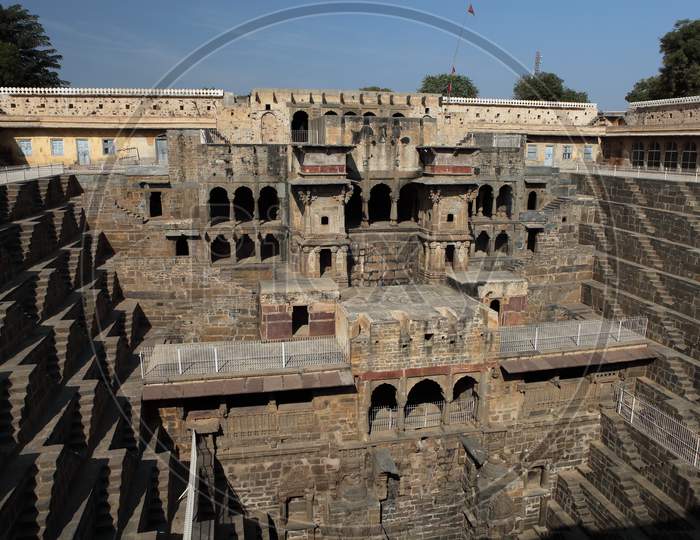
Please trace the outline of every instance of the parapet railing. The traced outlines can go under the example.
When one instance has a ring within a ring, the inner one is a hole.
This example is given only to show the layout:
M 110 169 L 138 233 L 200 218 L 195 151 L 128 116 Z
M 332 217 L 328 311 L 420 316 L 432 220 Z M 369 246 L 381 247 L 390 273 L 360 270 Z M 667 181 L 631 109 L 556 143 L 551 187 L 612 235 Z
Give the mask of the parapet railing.
M 681 104 L 696 103 L 700 103 L 700 96 L 687 96 L 689 97 L 669 98 L 656 100 L 652 100 L 633 102 L 629 103 L 628 109 L 632 110 L 640 108 Z
M 419 429 L 440 426 L 443 422 L 443 414 L 446 413 L 446 419 L 449 424 L 461 424 L 477 421 L 478 397 L 474 396 L 468 399 L 461 399 L 450 402 L 442 401 L 429 402 L 407 405 L 403 411 L 399 411 L 398 407 L 384 406 L 375 406 L 370 408 L 369 417 L 370 433 L 396 430 L 399 426 L 399 414 L 404 414 L 404 429 Z
M 291 369 L 297 370 L 316 367 L 346 365 L 348 356 L 346 349 L 333 337 L 324 337 L 284 341 L 253 341 L 207 342 L 180 344 L 161 344 L 146 348 L 140 352 L 141 375 L 144 380 L 156 380 L 186 378 L 203 378 L 226 374 L 240 374 Z
M 161 88 L 95 88 L 73 87 L 0 87 L 0 95 L 4 94 L 15 95 L 53 95 L 67 96 L 76 95 L 107 96 L 165 97 L 223 97 L 224 93 L 224 89 L 183 89 Z
M 64 164 L 45 164 L 43 165 L 25 165 L 5 167 L 0 170 L 0 184 L 6 184 L 36 179 L 44 177 L 56 175 L 64 173 Z
M 600 319 L 590 320 L 577 320 L 520 326 L 510 326 L 502 327 L 494 333 L 500 338 L 498 353 L 543 352 L 557 350 L 568 350 L 602 348 L 642 341 L 646 338 L 647 322 L 647 317 L 634 317 L 615 320 Z
M 570 172 L 584 172 L 590 174 L 603 174 L 615 176 L 623 176 L 632 174 L 638 177 L 645 177 L 649 179 L 662 179 L 666 180 L 671 179 L 687 181 L 698 181 L 700 178 L 700 167 L 687 168 L 681 167 L 671 168 L 660 165 L 656 167 L 648 166 L 629 166 L 607 165 L 594 164 L 589 162 L 577 162 L 569 164 L 563 163 L 559 165 L 560 170 Z
M 443 103 L 454 104 L 489 105 L 519 106 L 524 107 L 553 108 L 571 108 L 576 109 L 597 108 L 597 104 L 584 102 L 556 102 L 550 101 L 528 100 L 503 99 L 495 98 L 478 98 L 452 97 L 442 96 Z
M 630 392 L 621 386 L 617 386 L 615 390 L 616 400 L 616 409 L 626 422 L 682 460 L 696 468 L 700 468 L 700 434 L 661 410 L 656 406 Z

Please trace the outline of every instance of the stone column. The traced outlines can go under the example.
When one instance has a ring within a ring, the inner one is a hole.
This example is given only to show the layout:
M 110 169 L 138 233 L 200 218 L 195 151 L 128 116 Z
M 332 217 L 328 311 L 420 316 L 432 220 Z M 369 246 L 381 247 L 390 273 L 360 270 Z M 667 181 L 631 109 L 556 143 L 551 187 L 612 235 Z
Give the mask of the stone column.
M 367 227 L 369 226 L 368 215 L 368 197 L 367 199 L 364 195 L 361 197 L 362 201 L 362 218 L 361 227 Z
M 332 272 L 332 278 L 336 279 L 338 275 L 338 246 L 333 246 L 329 249 L 331 250 Z M 319 256 L 319 273 L 320 271 L 320 254 Z
M 495 246 L 495 238 L 496 236 L 495 231 L 491 230 L 492 233 L 489 238 L 488 252 L 489 256 L 494 254 Z
M 260 220 L 259 211 L 259 206 L 260 190 L 256 188 L 254 195 L 253 219 L 256 223 Z
M 231 238 L 225 238 L 229 243 L 231 250 L 231 259 L 233 264 L 237 263 L 238 262 L 237 257 L 237 253 L 236 248 L 237 240 L 236 236 L 232 235 Z
M 311 247 L 305 246 L 301 249 L 300 266 L 301 266 L 300 270 L 302 274 L 307 276 L 311 276 L 311 264 L 310 266 L 312 256 Z
M 337 251 L 336 258 L 336 278 L 339 284 L 343 286 L 348 286 L 349 284 L 348 268 L 347 264 L 348 252 L 348 246 L 340 246 Z
M 254 258 L 256 262 L 261 262 L 261 244 L 262 240 L 259 234 L 255 234 L 253 241 L 254 245 Z
M 369 412 L 371 405 L 371 395 L 370 384 L 367 380 L 362 383 L 360 398 L 358 401 L 358 424 L 359 430 L 364 440 L 368 439 L 370 433 Z
M 398 207 L 397 202 L 398 204 L 398 199 L 394 197 L 391 197 L 391 202 L 390 221 L 392 225 L 396 225 L 397 223 Z
M 489 370 L 485 370 L 480 373 L 480 379 L 478 387 L 478 409 L 477 413 L 478 423 L 483 426 L 488 425 L 489 413 L 487 403 L 489 392 L 488 387 L 491 375 Z
M 309 258 L 309 275 L 312 277 L 320 277 L 320 247 L 315 247 L 310 251 Z
M 397 394 L 397 431 L 401 432 L 405 431 L 405 409 L 407 398 L 407 392 L 406 390 L 407 382 L 405 378 L 401 378 L 399 382 Z

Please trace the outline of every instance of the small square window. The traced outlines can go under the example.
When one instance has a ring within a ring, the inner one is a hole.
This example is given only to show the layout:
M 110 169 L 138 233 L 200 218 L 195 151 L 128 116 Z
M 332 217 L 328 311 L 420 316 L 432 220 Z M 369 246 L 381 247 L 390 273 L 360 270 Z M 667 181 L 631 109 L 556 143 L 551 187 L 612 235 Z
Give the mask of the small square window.
M 64 146 L 63 139 L 51 139 L 50 143 L 51 145 L 51 156 L 64 156 Z
M 114 139 L 103 139 L 102 142 L 102 149 L 103 155 L 114 155 L 116 152 L 115 142 Z
M 270 111 L 271 109 L 271 105 L 269 104 L 265 104 L 265 109 L 266 111 Z
M 592 161 L 593 159 L 593 149 L 591 145 L 586 145 L 584 148 L 584 160 L 587 161 Z
M 565 160 L 571 160 L 572 158 L 572 146 L 570 145 L 565 145 L 563 146 L 562 159 Z
M 328 216 L 322 216 L 321 219 L 321 225 L 327 225 L 329 224 L 329 220 Z
M 452 213 L 448 214 L 447 215 L 447 222 L 454 222 L 454 214 L 450 214 Z
M 31 139 L 19 139 L 17 142 L 19 147 L 21 151 L 24 156 L 31 156 L 32 154 L 32 143 Z

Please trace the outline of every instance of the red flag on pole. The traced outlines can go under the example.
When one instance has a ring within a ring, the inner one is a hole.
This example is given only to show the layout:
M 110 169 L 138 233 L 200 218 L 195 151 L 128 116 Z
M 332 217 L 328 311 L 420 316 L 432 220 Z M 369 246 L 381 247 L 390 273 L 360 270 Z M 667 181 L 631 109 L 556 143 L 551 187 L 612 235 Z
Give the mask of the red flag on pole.
M 470 2 L 467 11 L 469 14 L 474 15 L 475 15 L 475 12 L 472 4 Z

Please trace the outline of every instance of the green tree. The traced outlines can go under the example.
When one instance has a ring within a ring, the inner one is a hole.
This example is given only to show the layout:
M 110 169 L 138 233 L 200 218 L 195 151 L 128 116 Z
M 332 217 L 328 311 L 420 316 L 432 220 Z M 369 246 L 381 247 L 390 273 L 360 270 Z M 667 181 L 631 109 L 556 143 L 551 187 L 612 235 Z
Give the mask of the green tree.
M 377 86 L 376 85 L 374 86 L 370 86 L 362 87 L 358 90 L 364 91 L 381 92 L 393 92 L 393 90 L 389 88 Z
M 637 82 L 626 97 L 627 102 L 691 96 L 700 94 L 700 19 L 692 20 L 677 20 L 673 30 L 664 35 L 660 40 L 660 51 L 663 55 L 662 64 L 658 75 L 646 78 Z
M 543 73 L 526 75 L 520 78 L 515 84 L 513 90 L 514 99 L 529 100 L 559 101 L 574 102 L 588 102 L 589 99 L 587 93 L 582 91 L 577 91 L 565 86 L 563 79 L 553 73 L 541 72 Z
M 448 89 L 451 81 L 451 91 L 450 95 L 454 97 L 478 97 L 478 89 L 470 78 L 464 75 L 443 73 L 444 74 L 426 75 L 423 79 L 421 86 L 417 91 L 427 93 L 436 93 L 444 95 L 448 95 Z
M 60 79 L 56 70 L 60 69 L 60 61 L 62 57 L 53 47 L 37 17 L 18 4 L 5 7 L 0 4 L 0 86 L 64 86 L 69 83 Z

